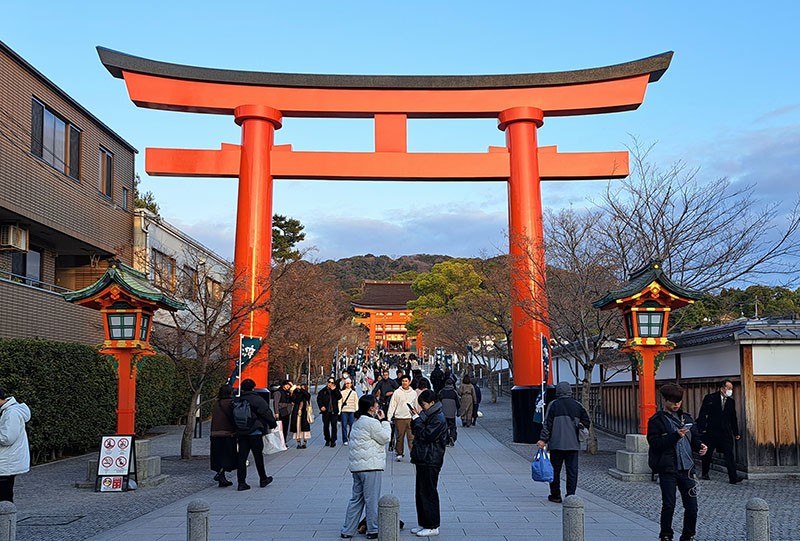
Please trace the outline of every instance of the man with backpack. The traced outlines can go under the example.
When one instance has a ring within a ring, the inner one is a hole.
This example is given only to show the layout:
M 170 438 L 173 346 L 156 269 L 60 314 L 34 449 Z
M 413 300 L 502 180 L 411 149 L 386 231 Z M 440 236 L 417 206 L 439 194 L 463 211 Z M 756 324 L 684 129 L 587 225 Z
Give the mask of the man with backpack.
M 252 488 L 246 483 L 248 455 L 252 452 L 254 460 L 260 481 L 260 487 L 266 487 L 274 479 L 266 474 L 263 455 L 263 435 L 277 427 L 277 423 L 267 401 L 255 392 L 255 382 L 251 379 L 245 379 L 241 384 L 241 395 L 233 399 L 232 409 L 234 421 L 237 428 L 237 439 L 238 449 L 237 464 L 238 490 L 243 491 Z

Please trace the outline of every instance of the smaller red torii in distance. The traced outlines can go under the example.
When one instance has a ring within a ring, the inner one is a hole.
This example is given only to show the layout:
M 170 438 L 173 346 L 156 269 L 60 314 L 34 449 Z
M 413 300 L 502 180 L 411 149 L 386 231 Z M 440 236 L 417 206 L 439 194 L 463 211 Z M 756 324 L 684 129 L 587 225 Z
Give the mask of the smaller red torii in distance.
M 508 181 L 510 254 L 515 266 L 511 275 L 514 373 L 514 441 L 534 443 L 539 434 L 531 422 L 544 378 L 543 351 L 550 347 L 544 285 L 544 259 L 540 180 L 622 178 L 628 175 L 628 152 L 558 153 L 554 147 L 538 148 L 537 132 L 546 117 L 605 113 L 632 110 L 642 104 L 647 84 L 658 80 L 670 64 L 672 53 L 607 67 L 554 73 L 480 76 L 370 76 L 310 75 L 219 70 L 157 62 L 98 47 L 101 60 L 111 74 L 125 80 L 132 101 L 142 107 L 187 112 L 231 115 L 242 128 L 242 145 L 223 144 L 220 150 L 146 149 L 146 169 L 150 175 L 239 177 L 239 188 L 234 268 L 237 276 L 245 277 L 249 286 L 234 297 L 234 308 L 252 306 L 263 294 L 263 284 L 268 283 L 271 259 L 272 184 L 274 179 Z M 274 144 L 274 131 L 280 128 L 284 117 L 374 118 L 375 152 L 299 152 Z M 485 153 L 408 153 L 407 148 L 407 121 L 411 118 L 497 118 L 499 128 L 506 133 L 506 147 L 491 148 Z M 267 387 L 267 353 L 263 348 L 244 372 L 261 386 Z M 249 313 L 247 332 L 253 336 L 266 336 L 270 317 L 265 309 Z M 531 318 L 522 307 L 538 305 L 541 317 Z

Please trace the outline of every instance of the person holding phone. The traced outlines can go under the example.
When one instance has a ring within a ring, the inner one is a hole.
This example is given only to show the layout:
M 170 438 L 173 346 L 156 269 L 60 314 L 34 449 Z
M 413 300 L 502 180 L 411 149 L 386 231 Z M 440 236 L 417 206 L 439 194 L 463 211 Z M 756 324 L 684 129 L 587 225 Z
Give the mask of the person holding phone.
M 672 524 L 676 501 L 676 488 L 680 493 L 684 509 L 683 529 L 680 537 L 680 541 L 690 541 L 695 539 L 698 510 L 697 495 L 698 487 L 695 479 L 693 451 L 702 456 L 706 454 L 708 448 L 701 441 L 700 433 L 691 416 L 681 409 L 683 390 L 679 385 L 667 384 L 660 388 L 664 408 L 651 417 L 648 422 L 647 438 L 649 445 L 649 465 L 652 471 L 658 474 L 662 498 L 659 540 L 664 541 L 672 541 L 674 533 Z
M 347 508 L 345 520 L 340 533 L 341 538 L 350 539 L 355 535 L 362 512 L 366 513 L 367 530 L 366 535 L 367 539 L 378 539 L 378 501 L 380 496 L 382 475 L 386 462 L 386 446 L 391 436 L 391 428 L 373 395 L 364 395 L 358 401 L 358 408 L 355 414 L 356 420 L 352 428 L 348 455 L 349 467 L 353 477 L 352 495 Z

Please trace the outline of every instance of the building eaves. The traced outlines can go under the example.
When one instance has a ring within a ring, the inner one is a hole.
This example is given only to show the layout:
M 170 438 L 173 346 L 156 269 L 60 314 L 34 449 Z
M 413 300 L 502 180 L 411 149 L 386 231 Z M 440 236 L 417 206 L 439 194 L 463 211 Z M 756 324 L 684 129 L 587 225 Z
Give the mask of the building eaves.
M 674 342 L 678 348 L 682 348 L 724 342 L 778 341 L 800 340 L 800 321 L 796 320 L 774 319 L 760 319 L 756 320 L 741 318 L 727 324 L 711 327 L 705 327 L 695 330 L 669 335 L 669 339 Z
M 138 155 L 138 150 L 132 145 L 77 101 L 22 57 L 0 39 L 0 50 L 6 53 L 10 56 L 20 65 L 35 77 L 52 89 L 56 93 L 69 103 L 88 117 L 109 135 L 116 139 L 133 153 Z

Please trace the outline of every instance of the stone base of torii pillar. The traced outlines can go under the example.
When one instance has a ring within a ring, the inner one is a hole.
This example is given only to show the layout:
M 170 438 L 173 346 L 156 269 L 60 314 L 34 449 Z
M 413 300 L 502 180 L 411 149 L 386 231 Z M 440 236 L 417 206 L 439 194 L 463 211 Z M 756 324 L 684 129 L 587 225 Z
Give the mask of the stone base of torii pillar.
M 641 434 L 627 434 L 625 438 L 626 446 L 624 450 L 618 450 L 616 453 L 616 468 L 609 468 L 608 473 L 615 478 L 627 482 L 648 482 L 652 480 L 652 473 L 648 465 L 648 455 L 649 447 L 646 436 Z

